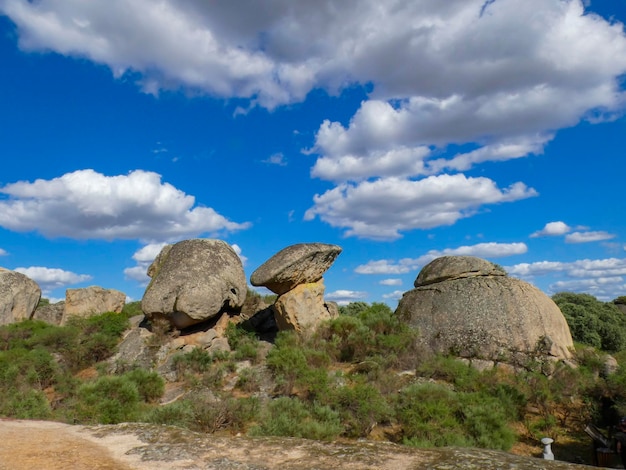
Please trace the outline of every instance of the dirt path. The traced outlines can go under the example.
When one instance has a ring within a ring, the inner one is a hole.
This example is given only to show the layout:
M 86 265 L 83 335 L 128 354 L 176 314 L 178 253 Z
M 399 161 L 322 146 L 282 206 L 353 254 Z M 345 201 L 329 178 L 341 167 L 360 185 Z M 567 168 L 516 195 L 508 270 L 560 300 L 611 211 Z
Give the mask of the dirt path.
M 114 458 L 108 448 L 81 437 L 66 425 L 52 422 L 0 420 L 0 470 L 30 470 L 34 469 L 61 470 L 73 469 L 78 470 L 130 470 L 134 468 Z

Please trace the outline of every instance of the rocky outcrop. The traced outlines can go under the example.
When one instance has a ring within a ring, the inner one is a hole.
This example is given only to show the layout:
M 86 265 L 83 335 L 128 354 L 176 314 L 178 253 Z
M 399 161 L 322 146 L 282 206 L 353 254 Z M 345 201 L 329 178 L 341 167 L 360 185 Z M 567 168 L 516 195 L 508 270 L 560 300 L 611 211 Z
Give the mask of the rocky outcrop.
M 340 246 L 320 243 L 303 243 L 290 246 L 278 252 L 257 269 L 251 276 L 250 281 L 253 286 L 264 286 L 279 295 L 286 293 L 300 284 L 313 283 L 320 280 L 342 250 Z
M 542 356 L 557 359 L 571 358 L 572 338 L 566 321 L 556 304 L 540 290 L 523 281 L 506 276 L 501 269 L 484 260 L 471 257 L 458 257 L 450 256 L 437 259 L 423 268 L 415 282 L 416 288 L 404 294 L 395 312 L 398 316 L 420 332 L 421 341 L 432 350 L 461 357 L 522 364 L 530 357 Z
M 2 268 L 0 268 L 0 325 L 9 324 L 31 318 L 38 304 L 41 297 L 41 290 L 35 281 L 20 273 Z
M 250 279 L 252 285 L 265 287 L 279 295 L 272 308 L 278 329 L 283 330 L 287 329 L 299 332 L 315 330 L 321 322 L 337 315 L 338 311 L 335 305 L 325 304 L 323 299 L 324 291 L 323 275 L 329 268 L 342 250 L 340 246 L 320 243 L 303 243 L 290 246 L 281 250 L 269 259 L 254 272 Z
M 148 318 L 165 317 L 175 326 L 180 329 L 212 319 L 224 312 L 236 312 L 241 308 L 246 298 L 247 288 L 246 280 L 241 260 L 229 244 L 223 241 L 210 239 L 194 239 L 184 241 L 165 247 L 148 269 L 148 273 L 152 279 L 144 294 L 142 301 L 142 309 Z
M 91 286 L 86 288 L 72 289 L 67 289 L 63 318 L 61 323 L 65 324 L 69 318 L 73 316 L 86 317 L 108 312 L 120 313 L 125 305 L 126 296 L 123 292 L 112 289 L 107 289 L 97 286 Z
M 56 303 L 39 306 L 35 311 L 31 319 L 43 321 L 50 324 L 55 325 L 60 325 L 62 321 L 65 308 L 65 301 L 61 301 Z
M 302 284 L 287 292 L 278 297 L 273 307 L 276 321 L 279 330 L 294 330 L 300 333 L 304 331 L 313 331 L 322 321 L 330 319 L 337 315 L 337 311 L 325 303 L 323 297 L 325 288 L 322 280 L 314 283 Z

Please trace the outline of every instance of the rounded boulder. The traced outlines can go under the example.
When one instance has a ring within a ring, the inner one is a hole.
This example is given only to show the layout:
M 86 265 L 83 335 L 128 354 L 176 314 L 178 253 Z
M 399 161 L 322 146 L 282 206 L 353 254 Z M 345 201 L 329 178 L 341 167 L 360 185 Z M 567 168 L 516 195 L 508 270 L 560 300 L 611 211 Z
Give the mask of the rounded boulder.
M 164 248 L 149 268 L 147 273 L 153 277 L 145 292 L 142 301 L 142 310 L 148 317 L 163 316 L 167 318 L 178 328 L 184 328 L 213 318 L 225 311 L 237 312 L 242 306 L 247 294 L 246 280 L 241 260 L 231 246 L 222 240 L 208 239 L 193 239 L 183 241 Z

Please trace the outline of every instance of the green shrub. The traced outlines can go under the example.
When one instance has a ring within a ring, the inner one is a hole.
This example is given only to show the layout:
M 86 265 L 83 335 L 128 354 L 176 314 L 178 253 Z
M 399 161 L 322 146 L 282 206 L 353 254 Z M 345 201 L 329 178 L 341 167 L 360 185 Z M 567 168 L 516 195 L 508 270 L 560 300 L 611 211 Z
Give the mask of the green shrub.
M 128 318 L 139 315 L 144 315 L 141 306 L 141 301 L 132 301 L 134 302 L 129 302 L 125 304 L 122 310 L 122 315 Z
M 75 418 L 82 423 L 91 423 L 114 424 L 125 421 L 132 421 L 136 419 L 139 413 L 140 395 L 136 383 L 125 376 L 103 376 L 92 382 L 81 385 L 77 391 L 77 401 L 75 407 Z
M 389 422 L 393 416 L 393 410 L 379 391 L 371 385 L 358 383 L 352 386 L 341 387 L 328 397 L 326 403 L 339 413 L 341 419 L 344 426 L 344 434 L 348 437 L 366 437 L 376 424 Z
M 607 351 L 618 351 L 626 348 L 626 317 L 614 303 L 605 303 L 588 294 L 580 294 L 564 292 L 555 294 L 552 298 L 561 310 L 567 321 L 574 340 Z
M 443 385 L 426 383 L 413 385 L 403 390 L 398 396 L 396 402 L 396 415 L 403 428 L 405 444 L 418 447 L 447 446 L 466 446 L 508 450 L 515 441 L 515 435 L 508 425 L 510 418 L 497 399 L 483 392 L 455 392 Z
M 188 371 L 195 373 L 202 373 L 208 371 L 213 362 L 213 358 L 211 354 L 202 348 L 194 348 L 189 352 L 176 355 L 173 359 L 173 363 L 177 371 L 181 375 Z
M 338 413 L 327 406 L 320 405 L 316 403 L 306 404 L 296 398 L 281 397 L 271 401 L 261 415 L 259 424 L 251 429 L 251 434 L 259 436 L 279 436 L 296 437 L 321 440 L 330 440 L 337 437 L 343 430 Z
M 165 390 L 165 380 L 156 372 L 138 368 L 126 373 L 122 376 L 134 382 L 137 388 L 141 399 L 146 402 L 153 402 L 162 396 Z
M 234 356 L 235 360 L 244 360 L 248 359 L 256 362 L 258 358 L 258 347 L 259 341 L 255 334 L 255 333 L 247 331 L 238 325 L 231 323 L 227 326 L 225 334 Z

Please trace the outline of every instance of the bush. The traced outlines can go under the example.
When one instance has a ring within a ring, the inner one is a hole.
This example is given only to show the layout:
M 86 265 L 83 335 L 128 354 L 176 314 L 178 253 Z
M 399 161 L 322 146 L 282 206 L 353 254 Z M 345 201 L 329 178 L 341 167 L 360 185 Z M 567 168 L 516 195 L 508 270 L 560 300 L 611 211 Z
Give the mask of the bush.
M 393 416 L 393 410 L 379 391 L 371 385 L 358 383 L 352 386 L 340 387 L 332 394 L 327 398 L 328 405 L 338 412 L 344 426 L 344 434 L 348 437 L 366 437 L 376 424 L 389 422 Z
M 82 423 L 90 423 L 115 424 L 125 421 L 134 421 L 139 415 L 140 394 L 136 383 L 125 376 L 103 376 L 92 382 L 81 385 L 77 391 L 77 401 L 74 408 L 75 419 Z
M 226 333 L 226 337 L 236 360 L 244 360 L 248 359 L 254 362 L 258 359 L 258 339 L 255 334 L 255 333 L 247 331 L 243 328 L 237 325 L 231 323 L 227 326 Z
M 156 372 L 138 368 L 124 374 L 125 377 L 135 383 L 141 399 L 146 402 L 153 402 L 162 396 L 165 390 L 165 380 Z
M 614 303 L 605 303 L 588 294 L 564 293 L 555 294 L 552 298 L 559 307 L 565 317 L 574 340 L 606 351 L 620 351 L 626 347 L 626 317 Z
M 334 411 L 329 407 L 315 403 L 311 404 L 306 404 L 296 398 L 282 397 L 271 401 L 261 415 L 260 424 L 251 429 L 251 434 L 259 436 L 275 436 L 296 437 L 321 440 L 330 440 L 337 437 L 343 430 L 338 413 Z

